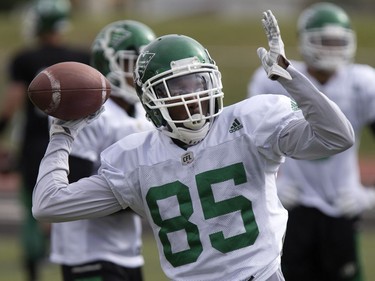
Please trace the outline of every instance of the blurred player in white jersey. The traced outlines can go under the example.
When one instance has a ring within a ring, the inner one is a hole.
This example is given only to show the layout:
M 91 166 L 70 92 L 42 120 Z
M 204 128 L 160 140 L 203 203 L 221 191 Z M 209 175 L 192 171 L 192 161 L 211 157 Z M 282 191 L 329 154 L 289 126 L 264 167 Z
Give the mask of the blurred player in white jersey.
M 312 161 L 287 159 L 281 167 L 278 178 L 278 191 L 280 199 L 289 212 L 289 216 L 282 260 L 282 268 L 287 281 L 358 281 L 363 280 L 357 247 L 358 215 L 375 205 L 375 192 L 373 188 L 362 187 L 358 166 L 357 151 L 362 128 L 369 125 L 375 136 L 375 72 L 372 67 L 352 63 L 356 48 L 356 39 L 346 12 L 335 4 L 319 3 L 309 7 L 301 13 L 298 24 L 300 49 L 304 62 L 292 61 L 293 66 L 305 75 L 319 89 L 337 104 L 352 124 L 357 137 L 356 145 L 342 153 Z M 279 84 L 269 80 L 262 69 L 258 69 L 250 81 L 248 91 L 249 96 L 266 93 L 271 94 L 279 93 L 288 94 Z
M 84 177 L 96 174 L 100 161 L 100 154 L 103 150 L 122 138 L 130 134 L 153 128 L 145 117 L 145 112 L 140 102 L 133 85 L 133 72 L 135 63 L 141 48 L 155 38 L 153 31 L 147 26 L 139 22 L 130 20 L 120 20 L 106 26 L 97 36 L 92 45 L 91 64 L 110 80 L 112 89 L 110 98 L 105 105 L 105 111 L 100 117 L 83 129 L 79 136 L 75 139 L 69 160 L 70 168 L 69 181 L 74 182 Z M 141 251 L 142 239 L 141 217 L 129 210 L 120 210 L 114 214 L 101 218 L 52 224 L 52 243 L 50 259 L 54 262 L 62 265 L 63 281 L 93 280 L 110 281 L 142 281 L 142 268 L 144 261 Z
M 277 22 L 270 10 L 263 14 L 262 22 L 268 38 L 270 49 L 258 48 L 258 54 L 264 68 L 271 79 L 277 79 L 290 93 L 296 101 L 281 95 L 268 95 L 260 96 L 223 108 L 223 95 L 220 71 L 206 49 L 198 42 L 188 36 L 172 34 L 159 37 L 147 46 L 139 56 L 135 68 L 136 89 L 149 118 L 158 129 L 129 136 L 104 151 L 101 155 L 101 167 L 97 175 L 69 184 L 67 176 L 69 149 L 80 128 L 91 121 L 91 117 L 76 121 L 66 122 L 56 119 L 51 128 L 51 140 L 40 168 L 39 179 L 34 192 L 33 213 L 39 220 L 56 221 L 98 217 L 114 213 L 129 207 L 146 218 L 151 225 L 157 243 L 161 265 L 166 275 L 172 280 L 196 281 L 232 280 L 284 281 L 280 263 L 282 240 L 286 229 L 287 213 L 278 199 L 275 181 L 278 168 L 285 156 L 306 159 L 327 157 L 350 147 L 355 142 L 352 126 L 337 106 L 318 90 L 287 61 Z M 62 133 L 65 127 L 70 133 Z M 87 188 L 90 192 L 82 193 Z

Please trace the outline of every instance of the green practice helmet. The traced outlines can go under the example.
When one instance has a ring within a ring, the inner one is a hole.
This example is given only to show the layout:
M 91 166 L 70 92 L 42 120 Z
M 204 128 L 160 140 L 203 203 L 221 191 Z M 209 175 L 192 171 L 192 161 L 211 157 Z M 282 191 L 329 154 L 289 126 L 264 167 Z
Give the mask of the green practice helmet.
M 134 76 L 137 93 L 149 117 L 156 127 L 169 136 L 190 145 L 196 144 L 205 137 L 215 117 L 222 112 L 223 104 L 223 97 L 221 75 L 214 61 L 210 56 L 207 50 L 197 41 L 187 36 L 173 34 L 159 37 L 147 46 L 140 55 L 137 61 Z M 174 120 L 169 113 L 170 109 L 181 106 L 185 110 L 187 118 L 183 120 Z M 188 111 L 191 103 L 199 103 L 200 112 L 195 114 Z M 178 87 L 183 84 L 198 85 L 197 89 L 185 91 Z
M 303 11 L 298 20 L 299 45 L 301 54 L 307 64 L 317 69 L 332 71 L 352 61 L 354 57 L 356 49 L 356 37 L 351 25 L 350 18 L 343 9 L 332 3 L 321 2 L 314 4 Z
M 103 28 L 97 36 L 94 41 L 91 48 L 91 65 L 102 73 L 110 81 L 112 88 L 112 96 L 118 96 L 123 98 L 128 102 L 132 104 L 139 101 L 133 85 L 133 75 L 135 62 L 142 48 L 143 48 L 155 38 L 155 34 L 149 27 L 142 23 L 132 20 L 121 20 L 110 24 Z

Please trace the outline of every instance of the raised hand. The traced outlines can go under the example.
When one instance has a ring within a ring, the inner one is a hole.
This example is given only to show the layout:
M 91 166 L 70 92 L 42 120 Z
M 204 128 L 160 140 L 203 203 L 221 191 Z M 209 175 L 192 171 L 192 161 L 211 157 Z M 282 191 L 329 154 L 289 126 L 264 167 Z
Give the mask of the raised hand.
M 280 30 L 276 19 L 270 10 L 263 13 L 262 26 L 263 24 L 268 41 L 269 47 L 269 51 L 262 47 L 258 48 L 257 53 L 267 74 L 270 79 L 275 80 L 281 77 L 290 80 L 293 78 L 290 75 L 285 69 L 289 64 L 285 56 L 284 45 L 280 35 Z M 280 66 L 283 65 L 284 67 Z

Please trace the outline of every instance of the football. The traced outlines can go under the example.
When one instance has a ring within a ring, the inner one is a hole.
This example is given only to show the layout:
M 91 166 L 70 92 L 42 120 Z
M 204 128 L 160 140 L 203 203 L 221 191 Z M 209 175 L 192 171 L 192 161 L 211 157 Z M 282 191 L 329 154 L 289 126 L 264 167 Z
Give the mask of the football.
M 34 105 L 48 115 L 67 121 L 86 117 L 95 112 L 102 106 L 109 97 L 111 89 L 109 81 L 96 69 L 88 65 L 76 62 L 61 62 L 46 68 L 42 71 L 33 79 L 28 88 L 28 96 Z

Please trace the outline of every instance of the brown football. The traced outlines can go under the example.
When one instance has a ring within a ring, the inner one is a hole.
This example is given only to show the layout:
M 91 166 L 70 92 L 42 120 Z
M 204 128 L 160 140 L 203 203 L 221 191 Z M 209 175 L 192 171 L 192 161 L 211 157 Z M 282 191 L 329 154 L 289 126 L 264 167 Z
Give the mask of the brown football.
M 109 81 L 97 70 L 90 66 L 82 63 L 74 62 L 63 62 L 52 65 L 43 70 L 33 79 L 28 88 L 28 95 L 33 104 L 48 115 L 64 120 L 72 120 L 86 117 L 95 112 L 102 106 L 109 97 L 111 89 Z

